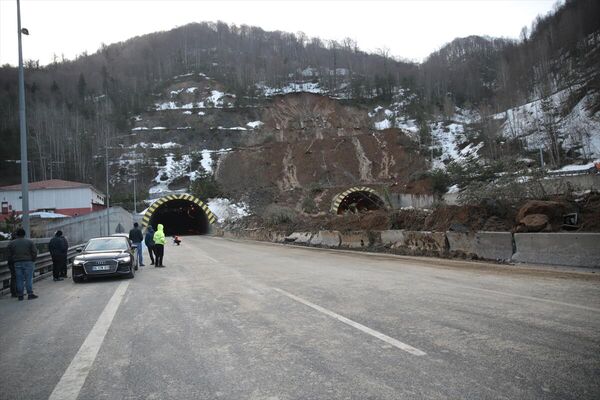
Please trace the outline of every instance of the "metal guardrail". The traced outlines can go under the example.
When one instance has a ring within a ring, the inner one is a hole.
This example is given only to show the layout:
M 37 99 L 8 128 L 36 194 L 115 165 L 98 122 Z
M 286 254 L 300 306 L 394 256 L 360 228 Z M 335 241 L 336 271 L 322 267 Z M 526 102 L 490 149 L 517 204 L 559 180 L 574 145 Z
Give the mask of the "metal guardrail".
M 49 252 L 45 253 L 39 254 L 35 262 L 34 273 L 34 281 L 46 278 L 52 274 L 52 265 L 53 265 L 51 256 Z M 10 271 L 6 261 L 0 263 L 0 280 L 3 284 L 0 288 L 0 296 L 10 292 Z M 84 244 L 69 247 L 67 254 L 67 267 L 69 268 L 71 265 L 74 257 L 78 254 L 77 249 L 83 248 Z

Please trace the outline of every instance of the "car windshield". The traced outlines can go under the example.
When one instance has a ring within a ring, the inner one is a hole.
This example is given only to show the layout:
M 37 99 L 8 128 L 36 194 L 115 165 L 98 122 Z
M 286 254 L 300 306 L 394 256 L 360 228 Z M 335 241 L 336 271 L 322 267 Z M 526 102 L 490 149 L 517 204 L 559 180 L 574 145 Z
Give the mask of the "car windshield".
M 122 251 L 128 249 L 126 238 L 122 237 L 114 237 L 110 238 L 103 238 L 90 240 L 90 241 L 85 248 L 85 251 Z

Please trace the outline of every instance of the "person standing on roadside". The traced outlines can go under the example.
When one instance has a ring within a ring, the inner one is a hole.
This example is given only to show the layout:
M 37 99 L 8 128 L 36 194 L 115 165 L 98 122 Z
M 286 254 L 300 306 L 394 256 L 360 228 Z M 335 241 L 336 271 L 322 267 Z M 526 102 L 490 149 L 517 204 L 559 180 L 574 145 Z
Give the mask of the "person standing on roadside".
M 19 302 L 23 300 L 24 291 L 24 282 L 28 295 L 28 300 L 32 300 L 39 297 L 33 293 L 33 279 L 34 263 L 37 257 L 37 250 L 32 240 L 25 238 L 26 233 L 24 229 L 20 228 L 15 231 L 16 238 L 10 242 L 8 246 L 9 254 L 9 262 L 13 262 L 15 267 L 16 283 L 16 288 Z
M 17 297 L 16 282 L 16 275 L 14 261 L 13 263 L 9 256 L 8 262 L 8 266 L 10 273 L 10 289 L 11 297 Z M 11 235 L 11 236 L 10 240 L 14 240 L 16 237 L 16 235 L 14 231 Z
M 143 261 L 142 242 L 144 241 L 144 236 L 137 222 L 135 222 L 133 229 L 130 230 L 129 235 L 129 239 L 133 244 L 137 246 L 136 250 L 139 264 L 140 266 L 144 266 Z
M 160 268 L 165 267 L 163 264 L 164 249 L 165 241 L 164 227 L 162 224 L 158 224 L 157 229 L 153 236 L 154 246 L 156 258 L 155 262 L 155 266 Z
M 53 237 L 49 243 L 48 248 L 52 258 L 53 266 L 53 281 L 61 281 L 64 279 L 60 276 L 66 276 L 67 263 L 68 245 L 67 241 L 63 235 L 62 231 L 58 230 Z
M 152 225 L 148 225 L 145 237 L 144 242 L 148 250 L 149 256 L 151 260 L 151 265 L 155 265 L 154 252 L 155 251 L 154 246 L 154 239 L 153 241 L 154 231 Z

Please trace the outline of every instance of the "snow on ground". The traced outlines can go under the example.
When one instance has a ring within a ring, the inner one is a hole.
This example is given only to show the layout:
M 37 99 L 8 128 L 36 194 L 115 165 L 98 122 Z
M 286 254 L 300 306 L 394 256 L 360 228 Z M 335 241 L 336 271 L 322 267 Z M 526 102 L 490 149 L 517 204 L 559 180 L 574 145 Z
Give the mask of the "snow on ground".
M 166 161 L 164 166 L 158 168 L 157 174 L 154 179 L 155 185 L 149 189 L 149 194 L 156 194 L 170 191 L 168 185 L 176 179 L 182 177 L 191 175 L 194 171 L 190 172 L 189 168 L 191 161 L 190 155 L 183 155 L 180 160 L 175 160 L 173 153 L 165 156 Z
M 284 87 L 278 88 L 273 88 L 263 84 L 256 84 L 257 89 L 262 91 L 264 96 L 267 97 L 283 94 L 296 93 L 304 92 L 309 93 L 315 93 L 322 94 L 327 92 L 324 89 L 320 88 L 319 83 L 309 82 L 303 83 L 290 83 Z
M 191 115 L 193 113 L 190 111 L 185 111 L 181 114 L 187 115 Z
M 190 93 L 191 94 L 195 92 L 198 88 L 196 87 L 190 87 L 186 89 L 185 88 L 186 93 Z
M 236 220 L 246 216 L 250 215 L 249 210 L 247 204 L 242 202 L 238 203 L 233 203 L 230 199 L 224 198 L 214 198 L 209 200 L 207 204 L 210 210 L 215 214 L 219 221 Z
M 236 127 L 226 127 L 218 126 L 217 129 L 220 130 L 227 130 L 242 131 L 246 131 L 247 129 L 248 128 L 238 126 Z
M 458 148 L 466 139 L 464 136 L 465 124 L 457 122 L 450 123 L 438 121 L 430 124 L 431 133 L 433 140 L 433 147 L 440 149 L 442 154 L 433 160 L 433 168 L 438 168 L 445 169 L 446 164 L 452 161 L 461 162 L 471 159 L 477 159 L 479 150 L 483 147 L 483 141 L 477 144 L 471 143 L 467 144 L 463 149 Z
M 182 147 L 183 146 L 174 142 L 160 143 L 149 143 L 141 142 L 129 147 L 130 148 L 138 148 L 148 149 L 146 148 L 155 149 L 170 149 Z
M 153 127 L 152 130 L 165 130 L 169 129 L 167 127 L 157 126 L 158 127 Z
M 376 130 L 382 130 L 389 129 L 392 127 L 392 123 L 390 120 L 386 119 L 374 123 L 374 126 Z
M 213 161 L 212 154 L 216 154 L 221 155 L 231 151 L 231 148 L 226 148 L 228 149 L 223 148 L 225 149 L 215 150 L 202 150 L 201 153 L 202 156 L 201 163 L 202 168 L 208 173 L 211 174 L 213 173 Z
M 215 108 L 234 107 L 231 103 L 227 101 L 227 97 L 231 98 L 235 98 L 234 94 L 225 93 L 217 90 L 212 90 L 209 95 L 203 101 L 188 103 L 179 106 L 175 101 L 171 101 L 159 103 L 155 103 L 155 108 L 157 111 L 172 110 L 190 110 L 196 108 Z
M 558 173 L 565 172 L 563 173 L 587 172 L 587 171 L 595 166 L 595 163 L 600 163 L 600 159 L 591 162 L 583 165 L 579 164 L 574 164 L 563 166 L 562 168 L 554 170 L 548 171 L 550 173 Z
M 586 107 L 593 101 L 591 95 L 584 96 L 569 112 L 566 116 L 562 117 L 557 116 L 564 107 L 571 94 L 578 89 L 578 85 L 573 87 L 559 91 L 543 99 L 538 99 L 523 105 L 509 109 L 503 112 L 491 116 L 495 119 L 503 120 L 502 131 L 503 135 L 510 138 L 520 138 L 524 139 L 527 147 L 531 150 L 542 148 L 548 148 L 549 139 L 544 129 L 544 123 L 550 120 L 555 124 L 563 143 L 565 149 L 581 146 L 586 157 L 600 157 L 600 113 L 591 116 Z M 545 109 L 551 111 L 557 115 L 546 114 Z
M 416 120 L 410 119 L 396 119 L 395 126 L 395 127 L 409 132 L 412 134 L 416 134 L 419 130 L 418 126 L 416 124 Z
M 132 129 L 132 131 L 136 131 L 149 130 L 149 128 L 145 127 L 136 127 Z
M 179 109 L 175 102 L 171 101 L 168 102 L 158 103 L 155 104 L 156 108 L 157 111 Z
M 253 122 L 249 122 L 246 124 L 249 128 L 254 129 L 260 128 L 260 127 L 265 124 L 261 121 L 251 121 Z
M 197 114 L 197 115 L 202 116 L 206 115 L 205 114 L 205 112 L 203 111 L 199 111 Z
M 371 118 L 375 117 L 379 111 L 380 111 L 384 108 L 383 107 L 378 105 L 373 111 L 368 113 L 368 116 Z

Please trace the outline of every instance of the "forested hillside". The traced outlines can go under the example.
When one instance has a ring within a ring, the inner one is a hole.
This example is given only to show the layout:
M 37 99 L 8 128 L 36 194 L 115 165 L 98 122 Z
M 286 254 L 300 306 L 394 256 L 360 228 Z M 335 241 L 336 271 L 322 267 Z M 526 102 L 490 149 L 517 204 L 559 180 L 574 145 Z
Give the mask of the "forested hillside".
M 198 169 L 203 177 L 208 173 L 194 154 L 226 148 L 236 154 L 246 148 L 301 140 L 325 140 L 338 129 L 347 130 L 337 135 L 350 137 L 352 128 L 365 137 L 381 131 L 389 144 L 393 137 L 404 144 L 402 152 L 418 158 L 414 173 L 450 166 L 454 162 L 476 159 L 485 165 L 509 157 L 532 157 L 541 149 L 554 169 L 568 163 L 588 161 L 600 157 L 600 2 L 593 0 L 568 0 L 549 15 L 537 18 L 518 40 L 471 36 L 454 40 L 432 54 L 421 64 L 403 61 L 383 50 L 373 55 L 360 50 L 352 38 L 337 42 L 282 32 L 266 32 L 260 28 L 203 22 L 103 46 L 94 54 L 82 54 L 74 60 L 57 60 L 46 66 L 28 60 L 26 67 L 26 91 L 32 180 L 59 178 L 92 182 L 102 186 L 105 143 L 109 143 L 113 180 L 118 192 L 132 173 L 128 168 L 137 161 L 123 161 L 134 147 L 147 149 L 141 168 L 149 169 L 141 179 L 145 191 L 155 185 L 153 177 L 166 167 L 174 145 L 179 151 L 175 158 L 191 160 L 184 165 L 188 170 Z M 0 179 L 2 184 L 17 183 L 18 149 L 17 74 L 15 67 L 0 67 Z M 329 98 L 325 109 L 334 110 L 340 105 L 356 123 L 355 128 L 323 115 L 321 110 L 312 109 L 315 99 L 304 99 L 300 106 L 291 99 L 278 104 L 276 98 L 300 91 Z M 347 183 L 340 178 L 330 185 L 377 182 L 373 174 L 358 171 Z M 327 161 L 309 175 L 326 186 Z M 232 132 L 229 128 L 252 123 L 254 137 Z M 388 183 L 402 180 L 405 185 L 418 178 L 405 173 L 402 179 L 391 175 L 380 179 Z M 280 154 L 270 155 L 289 167 L 290 150 L 283 147 Z M 231 178 L 220 183 L 236 194 L 242 191 Z M 285 122 L 278 122 L 273 113 L 290 112 Z M 358 165 L 365 165 L 359 146 L 355 145 Z M 281 191 L 291 189 L 275 182 L 271 183 Z M 196 174 L 188 174 L 187 185 L 196 179 Z M 306 187 L 310 178 L 293 186 Z M 371 157 L 383 157 L 383 153 L 373 152 Z M 134 133 L 135 137 L 119 138 Z

